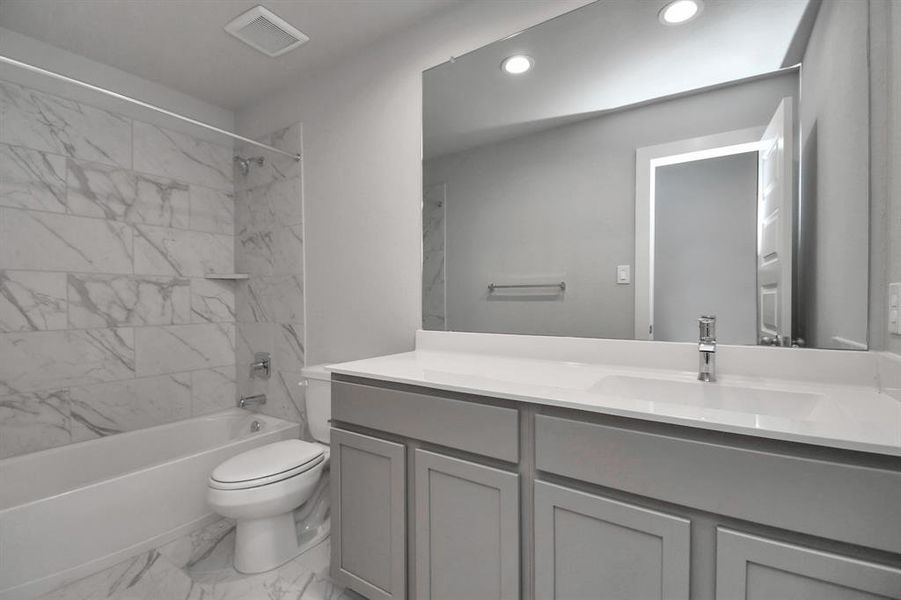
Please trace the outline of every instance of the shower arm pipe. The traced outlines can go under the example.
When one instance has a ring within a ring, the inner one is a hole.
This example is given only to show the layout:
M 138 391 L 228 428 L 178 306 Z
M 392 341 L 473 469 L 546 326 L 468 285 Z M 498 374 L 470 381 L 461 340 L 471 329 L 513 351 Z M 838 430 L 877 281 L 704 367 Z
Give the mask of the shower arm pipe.
M 62 81 L 112 97 L 202 128 L 263 149 L 292 158 L 297 161 L 301 161 L 301 155 L 285 151 L 275 147 L 237 134 L 180 114 L 141 100 L 88 83 L 71 77 L 2 55 L 0 55 L 0 62 Z

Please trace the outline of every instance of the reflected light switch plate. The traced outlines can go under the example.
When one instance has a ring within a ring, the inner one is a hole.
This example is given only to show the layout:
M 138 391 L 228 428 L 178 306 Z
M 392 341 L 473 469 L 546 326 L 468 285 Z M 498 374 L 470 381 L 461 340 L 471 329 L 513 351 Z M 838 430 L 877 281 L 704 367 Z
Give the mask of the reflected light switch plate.
M 889 332 L 896 335 L 901 335 L 901 283 L 890 283 L 889 287 L 888 325 Z
M 617 284 L 625 285 L 631 283 L 630 265 L 618 265 L 616 273 L 616 280 Z

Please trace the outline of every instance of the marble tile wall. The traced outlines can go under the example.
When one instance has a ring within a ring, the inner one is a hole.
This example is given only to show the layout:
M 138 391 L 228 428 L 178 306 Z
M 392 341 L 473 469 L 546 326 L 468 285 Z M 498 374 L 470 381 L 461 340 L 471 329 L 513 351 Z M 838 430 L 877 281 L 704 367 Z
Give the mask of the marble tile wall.
M 422 299 L 423 329 L 432 330 L 446 330 L 445 285 L 445 255 L 446 237 L 445 233 L 446 197 L 446 183 L 440 183 L 425 188 L 423 195 L 423 282 Z
M 234 272 L 235 210 L 231 147 L 213 144 L 67 99 L 0 81 L 0 458 L 168 422 L 232 406 L 236 396 L 235 368 L 236 318 L 235 284 L 204 279 L 205 273 Z
M 250 279 L 238 283 L 235 307 L 237 324 L 238 387 L 241 394 L 267 394 L 267 404 L 260 409 L 263 413 L 306 424 L 305 403 L 300 372 L 305 363 L 304 348 L 304 305 L 302 176 L 301 163 L 290 158 L 271 155 L 265 155 L 264 166 L 253 165 L 248 175 L 235 174 L 235 262 L 237 271 L 250 274 Z M 301 151 L 301 127 L 299 123 L 267 135 L 263 140 L 279 148 L 293 152 Z M 251 378 L 248 367 L 254 352 L 271 352 L 273 371 L 270 379 Z M 259 153 L 250 147 L 239 151 L 242 155 L 255 156 Z

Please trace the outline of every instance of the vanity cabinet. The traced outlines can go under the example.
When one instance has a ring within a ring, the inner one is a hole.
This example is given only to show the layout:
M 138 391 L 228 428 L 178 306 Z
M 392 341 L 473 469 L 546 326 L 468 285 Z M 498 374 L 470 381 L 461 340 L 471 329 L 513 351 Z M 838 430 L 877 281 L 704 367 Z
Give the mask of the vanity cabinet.
M 334 576 L 345 585 L 373 600 L 402 600 L 406 598 L 405 447 L 401 444 L 332 428 L 331 433 L 332 536 L 331 561 Z
M 883 600 L 887 598 L 898 598 L 901 590 L 901 570 L 870 562 L 734 531 L 724 528 L 717 528 L 716 575 L 716 600 L 787 599 L 847 600 Z
M 332 577 L 371 600 L 411 598 L 418 600 L 583 600 L 587 598 L 661 600 L 901 599 L 901 458 L 846 451 L 463 394 L 337 375 L 332 382 L 333 554 Z
M 519 479 L 517 474 L 417 448 L 414 459 L 415 475 L 416 598 L 433 600 L 484 599 L 518 600 L 519 596 Z
M 690 521 L 685 519 L 541 481 L 535 481 L 534 493 L 535 597 L 544 600 L 579 600 L 596 597 L 600 589 L 607 598 L 631 598 L 647 600 L 689 600 Z

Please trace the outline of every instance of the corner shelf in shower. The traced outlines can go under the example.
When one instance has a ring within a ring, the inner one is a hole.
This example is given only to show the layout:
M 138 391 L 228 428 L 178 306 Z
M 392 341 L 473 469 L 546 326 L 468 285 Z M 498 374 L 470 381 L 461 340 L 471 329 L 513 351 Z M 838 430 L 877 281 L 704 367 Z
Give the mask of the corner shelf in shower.
M 233 273 L 230 274 L 226 273 L 221 274 L 213 273 L 204 274 L 204 278 L 214 280 L 246 280 L 250 278 L 249 274 Z

